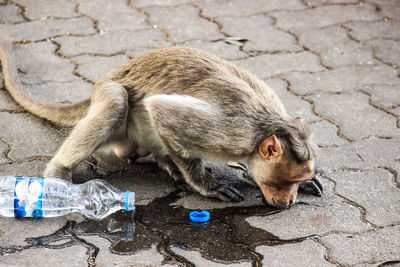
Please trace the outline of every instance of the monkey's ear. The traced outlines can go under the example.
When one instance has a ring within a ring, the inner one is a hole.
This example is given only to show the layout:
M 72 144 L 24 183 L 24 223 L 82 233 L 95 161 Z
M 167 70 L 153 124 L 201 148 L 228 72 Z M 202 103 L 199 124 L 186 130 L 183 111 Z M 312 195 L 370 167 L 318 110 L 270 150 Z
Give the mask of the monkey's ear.
M 283 151 L 281 145 L 279 141 L 275 135 L 272 136 L 267 138 L 261 143 L 261 144 L 259 148 L 259 152 L 262 158 L 265 159 L 269 160 L 277 157 L 283 154 Z

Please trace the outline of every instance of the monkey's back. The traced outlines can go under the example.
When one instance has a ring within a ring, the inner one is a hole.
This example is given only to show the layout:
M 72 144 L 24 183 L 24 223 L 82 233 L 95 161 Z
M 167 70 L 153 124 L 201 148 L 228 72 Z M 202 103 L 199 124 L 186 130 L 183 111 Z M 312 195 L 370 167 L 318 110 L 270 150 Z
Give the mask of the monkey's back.
M 135 58 L 126 64 L 108 74 L 106 78 L 116 81 L 126 88 L 131 98 L 139 100 L 154 94 L 168 94 L 189 95 L 218 105 L 228 113 L 249 110 L 252 115 L 257 110 L 270 113 L 286 113 L 283 104 L 272 90 L 265 83 L 246 71 L 226 61 L 208 53 L 194 49 L 175 47 L 154 50 Z

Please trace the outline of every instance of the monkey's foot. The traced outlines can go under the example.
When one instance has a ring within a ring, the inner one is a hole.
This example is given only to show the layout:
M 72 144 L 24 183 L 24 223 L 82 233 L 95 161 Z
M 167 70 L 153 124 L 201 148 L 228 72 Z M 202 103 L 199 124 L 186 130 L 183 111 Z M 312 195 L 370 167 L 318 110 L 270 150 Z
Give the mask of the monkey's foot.
M 309 180 L 302 182 L 299 186 L 298 192 L 299 191 L 306 193 L 318 196 L 322 196 L 323 192 L 323 184 L 320 177 L 316 175 L 311 179 L 313 180 Z
M 243 201 L 244 197 L 237 189 L 229 185 L 223 184 L 224 185 L 219 185 L 215 190 L 208 192 L 205 194 L 206 196 L 216 198 L 222 201 L 227 202 L 239 202 Z

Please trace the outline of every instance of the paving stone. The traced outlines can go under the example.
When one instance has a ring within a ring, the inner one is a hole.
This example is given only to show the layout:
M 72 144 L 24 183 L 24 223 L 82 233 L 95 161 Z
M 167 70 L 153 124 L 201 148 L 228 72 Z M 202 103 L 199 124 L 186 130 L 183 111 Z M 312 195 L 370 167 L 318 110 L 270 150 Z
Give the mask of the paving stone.
M 272 246 L 260 246 L 256 247 L 255 251 L 263 255 L 263 259 L 262 264 L 265 266 L 275 266 L 273 267 L 284 266 L 335 266 L 327 261 L 324 257 L 326 250 L 323 246 L 311 240 L 307 240 L 297 243 L 280 245 Z
M 310 28 L 304 28 L 301 30 L 297 31 L 299 41 L 306 47 L 320 55 L 324 64 L 333 67 L 344 65 L 370 65 L 379 63 L 379 61 L 373 58 L 373 50 L 357 42 L 350 39 L 346 30 L 339 26 L 332 26 L 324 29 Z
M 163 197 L 176 190 L 171 178 L 165 173 L 158 170 L 157 171 L 141 173 L 133 171 L 130 171 L 118 174 L 109 175 L 102 178 L 121 190 L 129 190 L 135 192 L 136 196 L 135 205 L 146 205 L 153 201 L 156 198 Z
M 90 79 L 92 81 L 96 81 L 98 80 L 110 71 L 121 66 L 130 60 L 126 55 L 119 55 L 107 57 L 85 55 L 83 56 L 74 57 L 73 60 L 79 64 L 77 72 L 85 77 Z
M 376 50 L 376 54 L 375 52 L 376 57 L 377 57 L 387 63 L 390 63 L 395 65 L 400 66 L 400 41 L 396 40 L 389 40 L 375 39 L 377 40 L 372 40 L 367 42 L 367 44 L 375 48 Z M 400 31 L 400 26 L 399 29 Z
M 310 103 L 294 95 L 287 90 L 287 83 L 280 79 L 270 79 L 265 81 L 267 85 L 269 85 L 282 101 L 289 115 L 293 117 L 300 117 L 304 118 L 307 122 L 311 122 L 320 120 L 321 118 L 315 115 L 312 111 L 312 107 Z
M 199 267 L 217 266 L 220 267 L 224 266 L 229 267 L 250 266 L 252 266 L 252 263 L 247 261 L 242 261 L 239 263 L 217 262 L 209 260 L 206 259 L 202 257 L 200 252 L 197 251 L 184 249 L 177 246 L 172 246 L 171 249 L 173 252 L 185 258 Z
M 168 37 L 175 42 L 182 42 L 195 39 L 208 40 L 216 40 L 224 37 L 219 31 L 218 25 L 200 17 L 199 14 L 199 9 L 191 5 L 185 4 L 186 5 L 172 6 L 174 7 L 166 6 L 153 6 L 144 8 L 144 10 L 150 14 L 150 22 L 158 27 L 161 27 L 169 32 L 170 36 Z M 175 15 L 179 13 L 179 17 Z
M 353 265 L 351 266 L 358 267 L 373 267 L 377 266 L 376 262 L 375 264 L 371 263 L 360 263 L 358 264 Z M 394 267 L 398 267 L 398 264 L 394 263 L 395 264 L 390 264 L 390 261 L 388 266 Z
M 245 219 L 249 224 L 255 227 L 260 228 L 282 239 L 288 240 L 312 235 L 322 235 L 336 231 L 356 232 L 368 230 L 372 228 L 360 220 L 360 211 L 355 207 L 346 203 L 343 199 L 335 195 L 333 191 L 333 183 L 327 180 L 323 179 L 324 185 L 324 195 L 320 198 L 308 195 L 299 195 L 297 202 L 303 202 L 308 204 L 298 204 L 288 210 L 287 208 L 278 213 L 267 216 L 252 216 Z
M 136 48 L 129 50 L 126 52 L 129 57 L 133 58 L 144 54 L 157 48 L 149 48 L 139 47 L 137 48 Z M 169 46 L 168 44 L 167 46 Z
M 385 65 L 380 65 L 376 66 L 345 66 L 336 68 L 336 69 L 313 73 L 295 72 L 288 73 L 283 76 L 289 81 L 293 90 L 302 95 L 319 92 L 348 92 L 372 84 L 379 84 L 396 85 L 400 82 L 397 76 L 397 71 L 390 67 Z
M 339 122 L 342 126 L 342 131 L 344 135 L 354 140 L 361 139 L 370 135 L 385 136 L 398 136 L 400 132 L 400 129 L 396 127 L 396 118 L 386 113 L 371 106 L 368 102 L 368 96 L 362 93 L 344 94 L 331 94 L 321 93 L 311 97 L 315 102 L 315 112 L 322 115 L 322 116 L 331 118 Z M 331 104 L 335 102 L 335 106 Z
M 150 249 L 141 251 L 135 254 L 131 255 L 121 255 L 115 254 L 110 252 L 110 248 L 111 242 L 106 239 L 96 236 L 82 236 L 83 239 L 93 244 L 99 248 L 99 252 L 96 258 L 96 266 L 100 267 L 117 266 L 161 266 L 165 258 L 157 251 L 156 244 L 153 245 Z
M 375 84 L 373 85 L 368 85 L 363 87 L 362 89 L 370 94 L 372 102 L 382 107 L 387 108 L 394 108 L 400 105 L 400 84 L 392 85 L 379 84 Z
M 346 168 L 369 168 L 368 164 L 363 161 L 357 154 L 354 146 L 348 145 L 345 145 L 337 147 L 325 147 L 319 148 L 319 155 L 317 159 L 317 167 L 319 171 L 328 172 L 335 170 Z
M 386 170 L 389 170 L 394 173 L 394 176 L 396 176 L 393 182 L 396 184 L 399 189 L 400 187 L 400 155 L 396 157 L 395 156 L 395 161 L 388 163 L 387 163 L 383 166 L 388 169 Z
M 367 2 L 375 5 L 379 8 L 384 17 L 387 17 L 395 20 L 399 20 L 400 16 L 400 9 L 399 4 L 397 0 L 367 0 Z
M 359 153 L 364 160 L 369 166 L 370 168 L 380 166 L 384 166 L 392 161 L 397 158 L 400 153 L 400 146 L 397 145 L 400 143 L 400 137 L 394 137 L 390 139 L 382 138 L 370 137 L 354 144 L 354 147 L 356 147 Z
M 37 0 L 33 2 L 29 0 L 16 0 L 14 1 L 20 4 L 25 7 L 26 7 L 25 16 L 32 20 L 36 20 L 41 19 L 45 17 L 54 17 L 61 18 L 76 17 L 80 15 L 75 11 L 76 5 L 74 2 L 66 0 Z
M 212 42 L 200 40 L 192 40 L 194 41 L 189 41 L 182 44 L 179 46 L 192 48 L 202 50 L 218 56 L 224 59 L 229 60 L 233 60 L 237 59 L 246 58 L 247 54 L 239 50 L 239 47 L 235 45 L 229 45 L 229 44 L 222 41 Z
M 11 161 L 7 158 L 7 154 L 10 148 L 8 145 L 3 142 L 0 141 L 0 164 L 2 164 L 10 162 Z M 0 170 L 2 169 L 0 166 Z
M 59 249 L 39 248 L 41 249 L 28 249 L 21 252 L 12 254 L 4 255 L 0 257 L 0 264 L 3 266 L 41 266 L 45 267 L 62 266 L 68 267 L 69 266 L 88 266 L 87 260 L 88 256 L 86 255 L 87 250 L 84 246 L 76 245 L 75 246 Z
M 298 11 L 278 11 L 268 14 L 277 19 L 276 24 L 277 27 L 285 29 L 308 27 L 325 27 L 330 25 L 353 21 L 374 21 L 380 19 L 381 17 L 376 11 L 373 6 L 366 4 L 361 4 L 357 5 L 337 5 L 316 7 L 316 8 Z
M 400 189 L 394 186 L 393 181 L 393 176 L 389 171 L 379 169 L 362 172 L 339 171 L 328 174 L 336 183 L 335 192 L 360 205 L 366 209 L 366 219 L 371 222 L 377 225 L 384 226 L 400 222 Z
M 10 23 L 21 22 L 25 20 L 21 14 L 21 10 L 18 6 L 12 5 L 7 5 L 3 6 L 0 6 L 0 23 Z
M 189 3 L 192 1 L 190 0 L 154 0 L 150 1 L 146 0 L 132 0 L 130 4 L 130 5 L 141 8 L 143 7 L 155 5 L 153 6 L 173 6 L 181 4 Z
M 41 219 L 29 218 L 16 218 L 0 217 L 0 227 L 6 234 L 0 238 L 0 247 L 22 246 L 29 245 L 25 240 L 25 238 L 42 236 L 52 234 L 65 225 L 66 221 L 65 217 L 58 217 Z M 0 257 L 0 263 L 2 263 L 1 261 L 4 257 L 4 255 Z
M 11 149 L 8 156 L 12 159 L 23 159 L 31 157 L 50 156 L 54 155 L 61 143 L 63 138 L 56 131 L 45 126 L 43 120 L 37 118 L 32 115 L 24 114 L 11 114 L 4 112 L 0 112 L 0 138 L 10 145 Z
M 10 38 L 10 39 L 14 41 L 33 40 L 41 40 L 52 37 L 57 36 L 61 36 L 67 34 L 78 34 L 80 35 L 91 34 L 95 32 L 92 21 L 86 18 L 80 18 L 60 19 L 48 19 L 29 22 L 24 23 L 14 24 L 0 25 L 0 32 L 6 33 Z
M 296 41 L 294 36 L 273 26 L 273 20 L 270 18 L 263 15 L 256 15 L 248 17 L 219 17 L 215 20 L 223 24 L 222 31 L 232 36 L 248 40 L 243 47 L 247 50 L 268 51 L 291 51 L 289 52 L 297 51 L 301 51 L 303 48 L 296 44 Z M 261 30 L 254 31 L 254 27 Z
M 0 90 L 0 110 L 15 111 L 22 111 L 23 109 L 23 108 L 16 104 L 9 94 L 9 93 L 4 90 Z
M 152 48 L 157 47 L 164 47 L 168 45 L 165 41 L 165 34 L 157 30 L 154 29 L 150 30 L 137 31 L 123 30 L 115 31 L 94 35 L 93 36 L 77 37 L 72 36 L 57 38 L 55 40 L 61 44 L 60 52 L 65 55 L 69 56 L 73 56 L 90 53 L 95 54 L 103 54 L 110 55 L 119 53 L 140 47 L 148 47 Z
M 70 82 L 47 82 L 42 84 L 25 86 L 25 90 L 32 96 L 37 99 L 47 102 L 56 102 L 60 103 L 73 102 L 79 101 L 91 97 L 91 92 L 92 86 L 91 84 L 80 79 L 77 79 Z
M 386 139 L 372 137 L 347 145 L 331 148 L 320 148 L 320 155 L 318 158 L 318 168 L 325 171 L 336 170 L 346 168 L 366 169 L 375 168 L 381 166 L 385 166 L 391 162 L 400 154 L 400 149 L 398 145 L 400 141 L 399 138 Z
M 48 161 L 38 160 L 33 160 L 35 161 L 13 163 L 2 165 L 0 167 L 0 174 L 3 175 L 20 176 L 41 177 L 45 168 Z
M 400 107 L 398 107 L 391 110 L 391 112 L 392 112 L 398 116 L 399 118 L 400 116 Z
M 15 46 L 15 55 L 17 59 L 17 67 L 20 71 L 19 76 L 23 84 L 40 84 L 46 81 L 59 82 L 66 82 L 75 80 L 77 77 L 73 75 L 74 65 L 69 62 L 65 59 L 59 57 L 54 54 L 56 47 L 54 44 L 47 42 L 40 42 L 36 43 L 32 43 L 24 45 Z
M 319 63 L 319 58 L 315 55 L 309 52 L 300 52 L 298 53 L 294 53 L 274 54 L 272 55 L 266 54 L 254 57 L 247 59 L 234 61 L 235 64 L 248 70 L 252 72 L 256 75 L 261 78 L 266 78 L 280 74 L 293 71 L 306 71 L 311 72 L 325 70 Z
M 249 0 L 245 1 L 237 0 L 202 0 L 195 3 L 203 7 L 202 14 L 207 17 L 230 16 L 241 16 L 245 17 L 254 14 L 258 14 L 268 12 L 274 10 L 278 10 L 283 8 L 286 10 L 298 10 L 306 8 L 300 1 L 294 0 L 289 0 L 284 2 L 284 8 L 281 1 L 273 0 Z
M 322 243 L 328 246 L 329 250 L 328 254 L 330 258 L 339 263 L 347 266 L 357 264 L 363 265 L 369 263 L 377 263 L 375 266 L 382 262 L 394 261 L 400 258 L 400 232 L 400 226 L 392 226 L 377 230 L 358 234 L 354 234 L 350 238 L 348 234 L 335 234 L 324 237 L 321 238 Z
M 355 4 L 360 2 L 357 0 L 307 0 L 303 2 L 308 6 L 310 7 L 321 6 L 325 5 L 340 4 Z
M 143 14 L 130 7 L 127 3 L 127 1 L 121 0 L 116 0 L 111 2 L 106 0 L 95 1 L 85 0 L 79 0 L 79 11 L 84 14 L 96 20 L 98 28 L 102 31 L 123 30 L 123 29 L 130 30 L 136 30 L 145 29 L 150 27 L 147 23 L 147 17 Z M 101 6 L 101 8 L 97 7 Z
M 353 22 L 345 24 L 346 28 L 350 28 L 350 35 L 357 40 L 364 41 L 376 38 L 383 38 L 381 39 L 389 38 L 396 39 L 400 38 L 400 34 L 398 29 L 400 28 L 400 22 L 391 20 L 387 21 L 380 20 L 382 21 L 368 22 Z
M 344 139 L 339 137 L 337 134 L 337 127 L 334 125 L 325 120 L 322 120 L 312 124 L 312 128 L 314 132 L 313 135 L 313 139 L 317 145 L 321 147 L 332 146 L 339 146 L 344 145 L 350 143 L 348 141 Z

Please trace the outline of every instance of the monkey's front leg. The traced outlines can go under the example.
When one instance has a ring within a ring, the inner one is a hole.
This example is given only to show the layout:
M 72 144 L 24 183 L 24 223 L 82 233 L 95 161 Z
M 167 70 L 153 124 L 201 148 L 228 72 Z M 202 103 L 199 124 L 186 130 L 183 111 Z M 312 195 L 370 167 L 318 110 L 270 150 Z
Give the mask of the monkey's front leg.
M 216 145 L 218 137 L 221 131 L 226 131 L 226 129 L 218 129 L 216 124 L 221 117 L 218 107 L 210 104 L 202 100 L 190 96 L 170 95 L 155 95 L 145 99 L 145 105 L 150 116 L 151 122 L 162 142 L 166 146 L 170 158 L 182 174 L 186 182 L 196 191 L 205 196 L 217 198 L 224 201 L 242 201 L 243 197 L 238 190 L 228 185 L 219 185 L 213 175 L 204 168 L 201 157 L 208 151 L 212 154 Z M 227 146 L 232 145 L 229 141 Z

